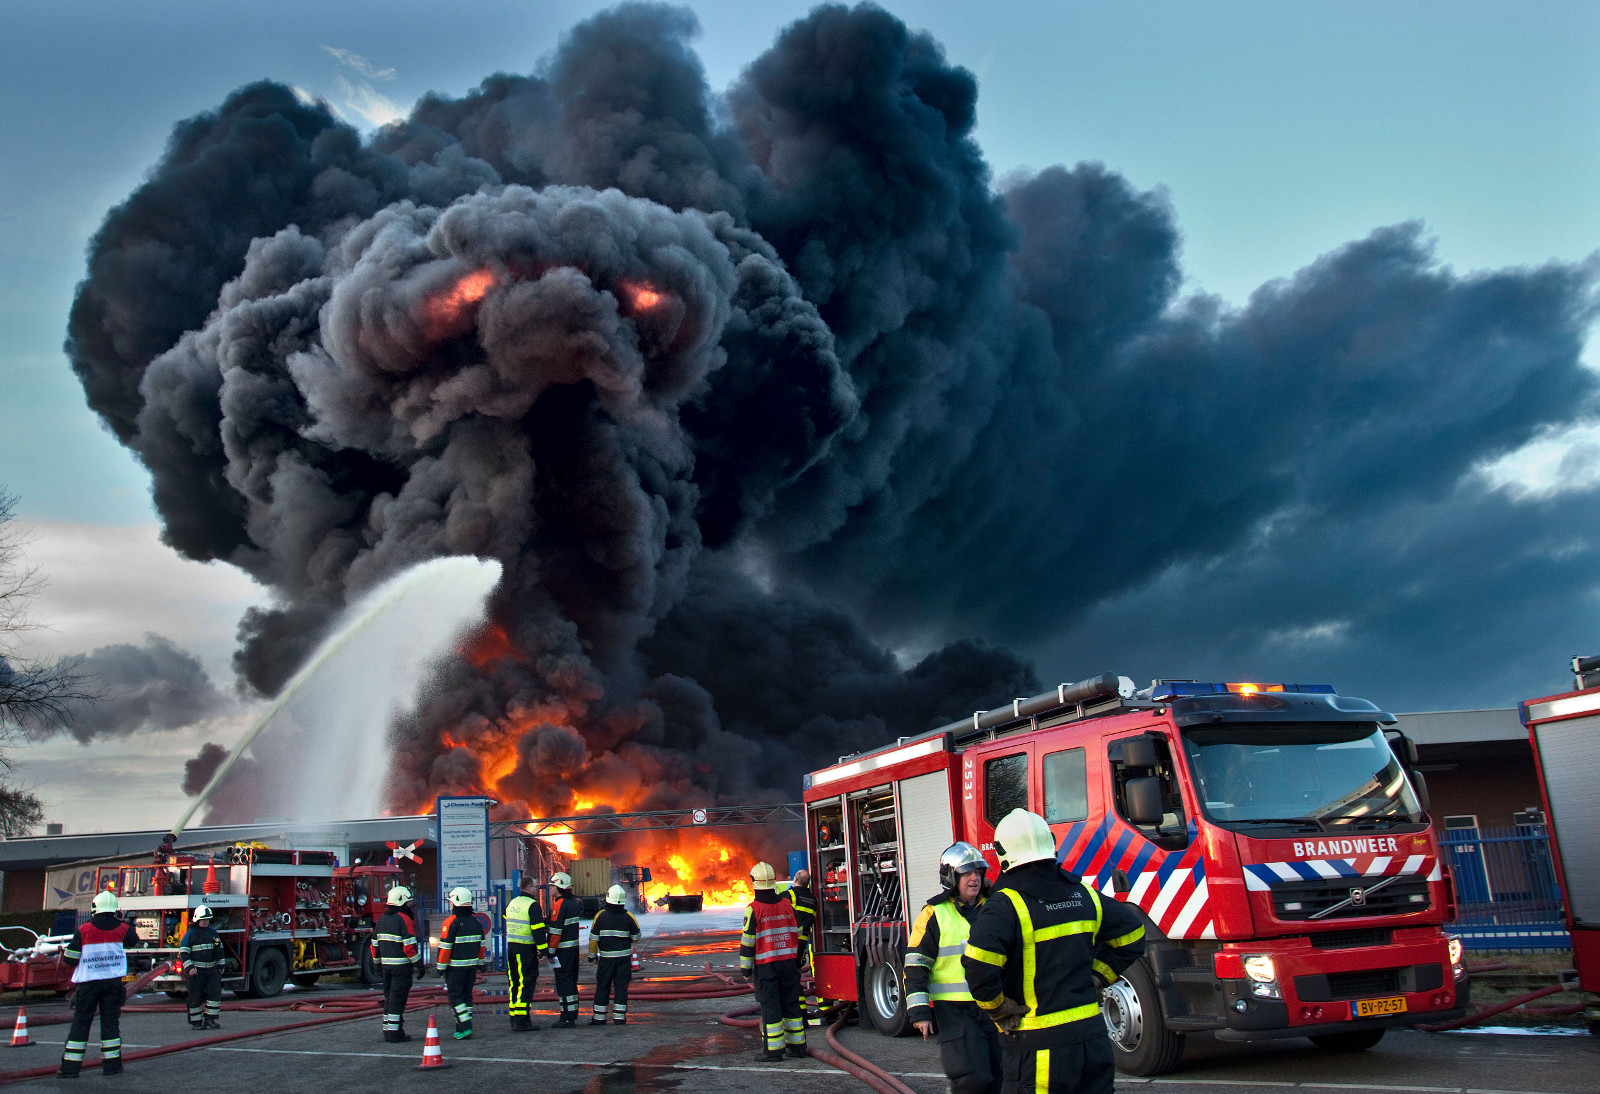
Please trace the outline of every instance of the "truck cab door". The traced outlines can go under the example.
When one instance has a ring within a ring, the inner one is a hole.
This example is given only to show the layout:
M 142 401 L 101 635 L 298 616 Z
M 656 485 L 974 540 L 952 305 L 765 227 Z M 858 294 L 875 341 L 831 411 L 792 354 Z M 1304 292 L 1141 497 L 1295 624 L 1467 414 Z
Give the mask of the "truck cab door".
M 1034 779 L 1031 745 L 1024 743 L 997 743 L 990 748 L 969 750 L 963 758 L 964 803 L 967 823 L 967 840 L 982 851 L 990 864 L 989 878 L 992 882 L 999 874 L 998 860 L 993 847 L 994 829 L 1001 819 L 1016 808 L 1034 809 L 1038 794 Z

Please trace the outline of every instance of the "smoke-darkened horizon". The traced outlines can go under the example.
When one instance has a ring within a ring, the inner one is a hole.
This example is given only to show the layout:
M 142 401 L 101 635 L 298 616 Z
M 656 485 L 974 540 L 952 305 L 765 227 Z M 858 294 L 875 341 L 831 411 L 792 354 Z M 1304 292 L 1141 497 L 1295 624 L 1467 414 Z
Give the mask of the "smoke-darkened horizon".
M 272 590 L 277 602 L 244 618 L 235 667 L 263 695 L 281 687 L 345 604 L 409 565 L 448 553 L 494 557 L 506 567 L 487 632 L 444 666 L 419 711 L 396 728 L 390 799 L 408 809 L 439 794 L 487 789 L 540 815 L 598 800 L 633 809 L 793 795 L 799 772 L 838 755 L 1039 689 L 1027 649 L 1074 670 L 1180 675 L 1228 654 L 1259 670 L 1349 666 L 1406 652 L 1432 669 L 1432 642 L 1461 632 L 1468 599 L 1493 589 L 1527 604 L 1576 603 L 1594 563 L 1593 498 L 1519 501 L 1476 476 L 1482 464 L 1594 412 L 1597 380 L 1580 359 L 1595 307 L 1593 263 L 1460 274 L 1439 265 L 1419 224 L 1386 226 L 1259 290 L 1241 308 L 1183 290 L 1179 229 L 1170 200 L 1094 162 L 993 180 L 974 136 L 978 84 L 931 40 L 876 7 L 823 6 L 790 27 L 724 92 L 707 87 L 686 9 L 628 3 L 578 25 L 530 75 L 496 74 L 461 99 L 433 95 L 368 139 L 289 87 L 258 82 L 177 127 L 159 166 L 96 234 L 71 318 L 67 350 L 93 409 L 150 470 L 166 541 L 187 557 L 235 564 Z M 1528 644 L 1478 642 L 1480 665 Z

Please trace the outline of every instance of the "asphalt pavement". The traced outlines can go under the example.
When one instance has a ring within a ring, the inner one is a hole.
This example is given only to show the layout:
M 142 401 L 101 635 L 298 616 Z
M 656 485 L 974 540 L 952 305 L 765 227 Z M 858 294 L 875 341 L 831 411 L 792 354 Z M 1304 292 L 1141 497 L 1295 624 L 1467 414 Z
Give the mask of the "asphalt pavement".
M 814 1060 L 756 1063 L 756 1033 L 723 1025 L 717 1016 L 754 1003 L 746 998 L 631 1003 L 628 1025 L 552 1030 L 553 1007 L 535 1008 L 543 1030 L 512 1034 L 503 1005 L 478 1007 L 472 1040 L 454 1041 L 448 1005 L 435 1006 L 447 1070 L 420 1071 L 427 1012 L 412 1012 L 407 1021 L 415 1040 L 402 1046 L 383 1043 L 377 1017 L 314 1026 L 128 1063 L 122 1077 L 105 1077 L 90 1069 L 74 1084 L 51 1078 L 16 1082 L 16 1090 L 117 1089 L 133 1094 L 228 1090 L 336 1091 L 340 1094 L 392 1094 L 451 1089 L 515 1089 L 551 1094 L 652 1094 L 671 1091 L 851 1094 L 868 1090 L 856 1079 Z M 1296 1039 L 1240 1047 L 1193 1036 L 1179 1072 L 1149 1080 L 1119 1077 L 1118 1090 L 1158 1089 L 1164 1094 L 1291 1091 L 1393 1091 L 1480 1094 L 1600 1094 L 1600 1038 L 1582 1036 L 1405 1032 L 1393 1030 L 1374 1050 L 1351 1054 L 1333 1054 Z M 719 935 L 650 940 L 643 982 L 653 986 L 707 984 L 734 968 L 733 938 Z M 915 1037 L 892 1039 L 850 1025 L 841 1032 L 841 1043 L 897 1075 L 919 1094 L 941 1094 L 945 1089 L 934 1045 Z M 56 1064 L 66 1026 L 40 1022 L 64 1013 L 63 1003 L 41 1001 L 27 1006 L 37 1048 L 0 1048 L 0 1084 L 9 1073 Z M 179 1043 L 194 1037 L 181 1013 L 128 1013 L 122 1033 L 127 1050 Z M 312 1020 L 315 1014 L 291 1011 L 227 1012 L 223 1032 L 234 1033 Z M 353 984 L 332 983 L 294 995 L 308 1004 L 355 991 Z M 479 987 L 503 993 L 503 976 Z M 142 1003 L 167 1003 L 158 995 L 140 997 Z

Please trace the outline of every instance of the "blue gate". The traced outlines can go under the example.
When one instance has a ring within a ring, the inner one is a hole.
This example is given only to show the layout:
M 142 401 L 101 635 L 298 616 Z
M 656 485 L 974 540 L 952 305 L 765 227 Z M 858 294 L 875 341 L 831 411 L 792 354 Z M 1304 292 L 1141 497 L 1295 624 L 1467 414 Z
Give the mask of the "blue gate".
M 1555 874 L 1547 832 L 1543 825 L 1527 825 L 1512 829 L 1464 828 L 1447 830 L 1439 842 L 1455 883 L 1458 906 L 1457 918 L 1449 929 L 1461 936 L 1467 950 L 1566 949 L 1571 943 L 1563 920 L 1560 889 Z

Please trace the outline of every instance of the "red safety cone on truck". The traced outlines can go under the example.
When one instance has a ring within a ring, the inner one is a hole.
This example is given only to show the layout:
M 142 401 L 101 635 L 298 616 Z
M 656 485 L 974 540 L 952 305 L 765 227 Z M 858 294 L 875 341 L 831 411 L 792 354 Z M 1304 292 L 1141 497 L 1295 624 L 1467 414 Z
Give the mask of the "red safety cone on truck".
M 203 884 L 203 894 L 220 894 L 221 890 L 220 884 L 216 874 L 215 865 L 214 861 L 208 862 L 206 879 Z
M 430 1012 L 424 1047 L 422 1062 L 416 1069 L 422 1070 L 446 1068 L 450 1066 L 443 1058 L 435 1016 Z
M 27 1021 L 24 1008 L 19 1006 L 10 1047 L 30 1047 L 34 1044 L 29 1037 Z

